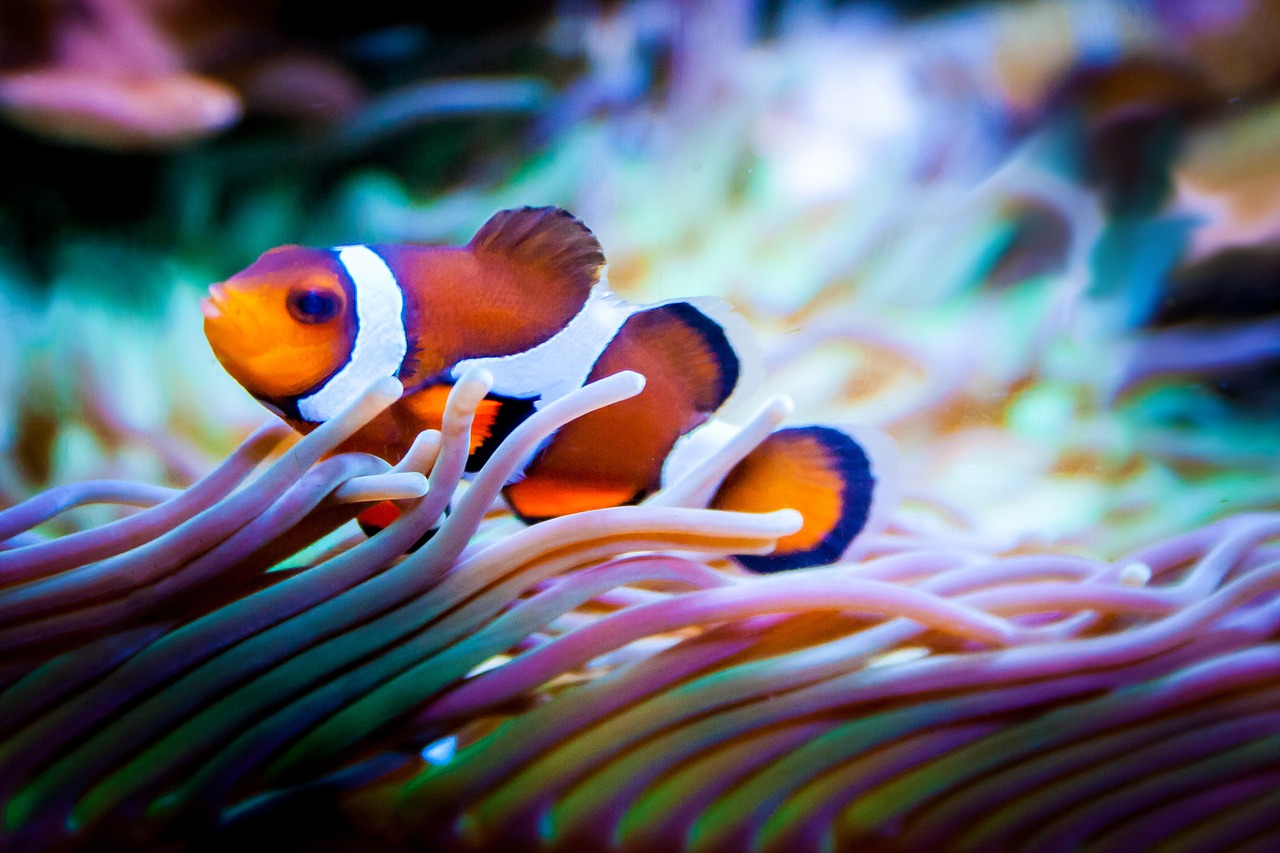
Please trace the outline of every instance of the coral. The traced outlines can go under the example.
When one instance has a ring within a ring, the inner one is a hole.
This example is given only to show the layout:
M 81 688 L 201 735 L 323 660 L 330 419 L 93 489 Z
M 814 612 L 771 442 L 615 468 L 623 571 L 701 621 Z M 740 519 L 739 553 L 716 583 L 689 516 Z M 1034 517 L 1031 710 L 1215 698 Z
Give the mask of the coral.
M 123 0 L 86 0 L 78 3 L 23 3 L 8 14 L 34 32 L 5 33 L 10 42 L 26 37 L 18 51 L 43 53 L 0 74 L 0 115 L 25 129 L 64 141 L 121 149 L 178 145 L 222 131 L 239 120 L 243 108 L 239 95 L 227 83 L 190 71 L 189 62 L 161 22 L 156 5 Z

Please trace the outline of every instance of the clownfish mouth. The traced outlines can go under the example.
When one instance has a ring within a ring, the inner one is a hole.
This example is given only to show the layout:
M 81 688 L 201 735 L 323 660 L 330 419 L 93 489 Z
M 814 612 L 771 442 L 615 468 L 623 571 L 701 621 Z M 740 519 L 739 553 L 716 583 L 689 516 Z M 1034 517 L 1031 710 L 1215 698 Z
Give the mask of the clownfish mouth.
M 206 319 L 213 320 L 221 318 L 224 315 L 219 303 L 225 301 L 226 295 L 221 285 L 215 284 L 209 287 L 210 296 L 201 300 L 200 305 L 201 312 Z

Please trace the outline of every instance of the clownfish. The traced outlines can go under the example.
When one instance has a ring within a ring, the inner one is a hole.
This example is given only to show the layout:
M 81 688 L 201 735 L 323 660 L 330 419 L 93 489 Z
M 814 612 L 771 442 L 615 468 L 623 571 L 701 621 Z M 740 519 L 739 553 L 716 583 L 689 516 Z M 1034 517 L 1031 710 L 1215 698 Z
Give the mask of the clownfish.
M 482 365 L 493 375 L 493 389 L 476 415 L 467 470 L 477 471 L 499 443 L 539 405 L 620 370 L 636 370 L 648 380 L 641 394 L 579 418 L 556 431 L 505 486 L 503 494 L 517 516 L 529 523 L 586 510 L 636 503 L 660 488 L 671 475 L 667 462 L 693 443 L 706 444 L 720 422 L 711 418 L 750 377 L 746 323 L 717 300 L 687 299 L 642 306 L 621 300 L 602 280 L 605 258 L 598 240 L 581 221 L 558 207 L 524 208 L 497 212 L 463 248 L 406 244 L 350 245 L 324 249 L 288 245 L 270 249 L 244 270 L 210 289 L 201 306 L 207 338 L 219 362 L 253 396 L 303 433 L 335 416 L 375 379 L 395 375 L 406 388 L 402 397 L 339 448 L 369 452 L 395 463 L 421 430 L 440 427 L 448 390 L 469 367 Z M 780 540 L 773 554 L 738 557 L 750 570 L 767 571 L 827 564 L 837 560 L 868 520 L 877 480 L 865 448 L 845 430 L 814 425 L 777 430 L 729 473 L 710 502 L 711 507 L 761 512 L 791 506 L 805 517 L 802 529 Z M 387 506 L 366 512 L 371 526 L 385 525 Z

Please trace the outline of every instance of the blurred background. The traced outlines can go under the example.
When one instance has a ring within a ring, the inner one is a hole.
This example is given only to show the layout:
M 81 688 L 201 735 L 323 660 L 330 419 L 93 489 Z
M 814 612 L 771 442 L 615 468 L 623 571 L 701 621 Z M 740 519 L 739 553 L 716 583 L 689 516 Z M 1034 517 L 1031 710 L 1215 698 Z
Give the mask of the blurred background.
M 0 8 L 0 507 L 58 483 L 104 476 L 183 485 L 207 469 L 265 416 L 221 369 L 206 346 L 197 302 L 203 291 L 278 243 L 463 242 L 498 208 L 555 203 L 576 213 L 602 239 L 613 289 L 635 302 L 707 293 L 731 302 L 758 330 L 767 371 L 763 394 L 788 393 L 798 401 L 797 419 L 868 423 L 889 431 L 900 447 L 901 533 L 943 533 L 1005 551 L 1050 548 L 1107 556 L 1226 514 L 1280 506 L 1280 10 L 1277 0 L 1046 0 L 1018 3 L 749 0 L 408 4 L 369 0 L 339 8 L 286 0 L 8 0 Z M 75 526 L 103 520 L 87 507 L 58 523 Z

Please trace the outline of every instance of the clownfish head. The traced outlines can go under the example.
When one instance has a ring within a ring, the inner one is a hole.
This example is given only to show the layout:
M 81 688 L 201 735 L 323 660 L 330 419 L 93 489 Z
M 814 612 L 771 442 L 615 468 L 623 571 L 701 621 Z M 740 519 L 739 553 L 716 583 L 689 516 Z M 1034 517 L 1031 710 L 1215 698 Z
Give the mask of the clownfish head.
M 331 251 L 288 245 L 269 250 L 245 270 L 209 288 L 209 296 L 201 302 L 205 332 L 215 355 L 227 371 L 253 395 L 269 400 L 296 397 L 317 388 L 346 364 L 353 349 L 357 323 L 352 285 L 336 255 Z

